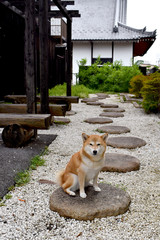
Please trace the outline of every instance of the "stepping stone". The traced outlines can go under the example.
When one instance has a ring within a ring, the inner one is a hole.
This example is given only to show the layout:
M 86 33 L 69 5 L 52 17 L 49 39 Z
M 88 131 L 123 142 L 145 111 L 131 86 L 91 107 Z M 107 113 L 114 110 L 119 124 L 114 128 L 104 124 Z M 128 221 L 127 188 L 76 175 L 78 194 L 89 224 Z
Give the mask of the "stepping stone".
M 121 108 L 106 108 L 102 111 L 105 112 L 125 112 L 125 110 Z
M 120 117 L 124 117 L 124 114 L 117 112 L 106 112 L 102 113 L 98 116 L 107 117 L 114 117 L 115 118 Z
M 97 93 L 96 96 L 97 94 L 98 98 L 105 99 L 105 98 L 109 98 L 111 97 L 107 94 L 103 93 Z
M 99 106 L 104 103 L 101 102 L 88 102 L 85 104 L 95 106 Z
M 121 189 L 114 187 L 109 184 L 103 184 L 99 184 L 100 189 L 101 187 L 101 192 L 94 191 L 93 187 L 87 187 L 86 190 L 87 197 L 84 199 L 79 196 L 79 191 L 76 192 L 76 196 L 70 196 L 63 191 L 62 188 L 58 188 L 58 189 L 54 191 L 50 198 L 50 209 L 55 212 L 58 212 L 60 216 L 71 218 L 78 220 L 92 220 L 96 218 L 104 218 L 108 216 L 116 216 L 124 213 L 128 210 L 131 200 L 131 199 L 128 193 Z
M 68 111 L 66 111 L 66 116 L 71 116 L 76 114 L 76 112 L 72 110 Z
M 110 137 L 107 141 L 107 145 L 110 146 L 117 148 L 122 148 L 133 149 L 138 147 L 145 146 L 146 144 L 146 142 L 142 139 L 135 137 Z
M 103 108 L 116 108 L 120 107 L 116 104 L 104 104 L 100 106 Z
M 85 98 L 81 100 L 82 103 L 93 102 L 99 101 L 98 100 L 98 98 L 94 97 L 92 98 Z
M 140 161 L 136 158 L 132 156 L 123 154 L 111 153 L 107 153 L 105 156 L 105 165 L 102 170 L 102 171 L 113 172 L 124 172 L 122 173 L 133 171 L 139 170 L 140 166 Z
M 110 125 L 108 126 L 103 126 L 98 128 L 97 131 L 112 134 L 118 134 L 130 132 L 130 129 L 126 127 L 122 126 L 116 126 Z
M 66 118 L 54 117 L 53 120 L 55 124 L 66 124 L 70 123 L 70 119 Z
M 83 121 L 91 124 L 100 124 L 111 123 L 114 121 L 112 119 L 106 118 L 89 118 Z

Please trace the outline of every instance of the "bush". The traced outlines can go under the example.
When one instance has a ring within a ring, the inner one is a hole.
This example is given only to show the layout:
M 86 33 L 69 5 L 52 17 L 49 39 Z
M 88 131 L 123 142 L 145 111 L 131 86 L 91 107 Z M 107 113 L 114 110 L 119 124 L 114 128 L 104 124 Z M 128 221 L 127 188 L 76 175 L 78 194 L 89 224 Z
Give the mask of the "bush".
M 142 105 L 146 113 L 150 113 L 153 112 L 155 113 L 160 112 L 160 73 L 155 73 L 150 75 L 150 78 L 147 78 L 144 82 L 144 84 L 141 90 L 141 92 L 143 99 Z
M 146 80 L 146 76 L 145 76 L 141 74 L 141 75 L 134 76 L 131 80 L 130 83 L 131 89 L 130 87 L 129 92 L 133 94 L 137 97 L 139 97 L 137 98 L 141 97 L 141 90 L 143 86 L 144 81 Z
M 87 87 L 83 85 L 79 85 L 79 84 L 77 85 L 72 85 L 71 92 L 72 90 L 72 96 L 80 96 L 78 97 L 83 98 L 88 97 L 89 94 L 97 92 L 95 90 L 87 88 Z M 66 96 L 66 92 L 67 84 L 65 83 L 62 85 L 56 85 L 54 88 L 50 89 L 49 90 L 49 96 Z
M 128 67 L 122 66 L 122 62 L 118 61 L 116 61 L 112 64 L 110 63 L 106 63 L 102 65 L 101 66 L 100 58 L 98 58 L 96 62 L 90 66 L 86 66 L 83 64 L 87 62 L 82 60 L 82 66 L 79 61 L 79 73 L 78 75 L 79 79 L 79 83 L 84 85 L 88 87 L 88 88 L 95 89 L 99 91 L 109 92 L 128 92 L 129 90 L 130 85 L 129 83 L 131 78 L 136 75 L 140 74 L 140 71 L 137 65 L 133 65 L 132 67 Z

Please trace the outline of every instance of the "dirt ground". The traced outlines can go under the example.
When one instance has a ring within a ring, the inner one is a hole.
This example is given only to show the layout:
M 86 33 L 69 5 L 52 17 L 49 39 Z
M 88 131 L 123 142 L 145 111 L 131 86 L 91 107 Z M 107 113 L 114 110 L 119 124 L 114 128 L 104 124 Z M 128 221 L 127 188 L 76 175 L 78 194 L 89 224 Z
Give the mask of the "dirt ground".
M 8 190 L 9 187 L 15 184 L 14 179 L 17 173 L 22 171 L 28 169 L 30 164 L 30 160 L 35 156 L 41 154 L 45 147 L 49 145 L 56 137 L 56 135 L 39 134 L 36 140 L 33 140 L 29 143 L 23 147 L 19 148 L 9 148 L 4 145 L 0 133 L 0 196 L 1 198 L 5 195 L 7 194 Z

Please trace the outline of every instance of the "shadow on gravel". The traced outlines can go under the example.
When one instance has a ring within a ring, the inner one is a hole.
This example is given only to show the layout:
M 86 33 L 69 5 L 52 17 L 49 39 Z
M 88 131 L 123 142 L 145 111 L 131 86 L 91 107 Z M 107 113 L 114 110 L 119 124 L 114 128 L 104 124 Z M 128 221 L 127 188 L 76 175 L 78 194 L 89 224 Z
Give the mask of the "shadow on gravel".
M 34 156 L 39 155 L 44 151 L 46 146 L 50 145 L 52 141 L 54 141 L 57 135 L 53 135 L 41 134 L 38 135 L 36 140 L 30 142 L 26 145 L 24 147 L 18 148 L 9 148 L 4 145 L 0 133 L 0 196 L 1 198 L 5 195 L 7 194 L 8 190 L 9 187 L 15 184 L 14 179 L 17 173 L 25 170 L 29 168 L 30 164 L 30 161 Z

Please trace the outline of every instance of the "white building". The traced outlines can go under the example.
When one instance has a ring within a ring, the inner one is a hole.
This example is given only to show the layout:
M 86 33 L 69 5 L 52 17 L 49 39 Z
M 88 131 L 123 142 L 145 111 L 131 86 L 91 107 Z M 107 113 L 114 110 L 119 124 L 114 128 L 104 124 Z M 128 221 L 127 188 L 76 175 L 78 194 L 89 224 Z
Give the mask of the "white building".
M 130 27 L 126 25 L 127 4 L 127 0 L 75 0 L 75 5 L 68 9 L 78 9 L 82 17 L 73 19 L 72 28 L 73 56 L 73 84 L 76 80 L 76 75 L 79 71 L 77 61 L 79 61 L 83 58 L 87 58 L 87 65 L 91 65 L 100 55 L 102 62 L 113 62 L 117 60 L 122 61 L 123 65 L 128 66 L 132 66 L 132 61 L 135 56 L 143 56 L 152 45 L 156 38 L 156 31 L 151 32 L 147 32 L 146 28 L 142 29 L 137 29 Z

